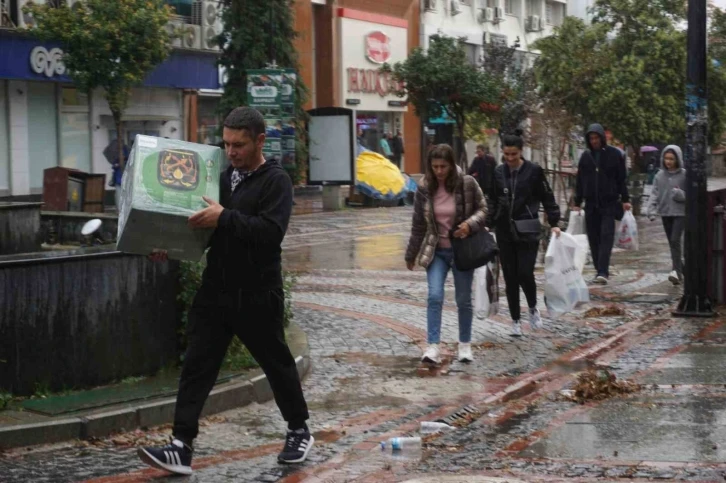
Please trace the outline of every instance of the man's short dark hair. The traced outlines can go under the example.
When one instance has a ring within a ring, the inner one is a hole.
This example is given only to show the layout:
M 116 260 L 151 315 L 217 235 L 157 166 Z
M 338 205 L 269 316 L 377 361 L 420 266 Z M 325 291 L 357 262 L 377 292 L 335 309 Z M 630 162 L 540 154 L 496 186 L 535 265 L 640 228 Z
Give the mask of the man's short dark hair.
M 488 153 L 488 148 L 483 144 L 478 144 L 476 147 L 476 149 L 481 150 L 486 153 Z
M 260 112 L 250 107 L 243 106 L 236 108 L 229 113 L 224 122 L 224 127 L 237 130 L 247 130 L 252 138 L 257 138 L 260 134 L 264 134 L 266 130 L 265 122 L 264 118 Z

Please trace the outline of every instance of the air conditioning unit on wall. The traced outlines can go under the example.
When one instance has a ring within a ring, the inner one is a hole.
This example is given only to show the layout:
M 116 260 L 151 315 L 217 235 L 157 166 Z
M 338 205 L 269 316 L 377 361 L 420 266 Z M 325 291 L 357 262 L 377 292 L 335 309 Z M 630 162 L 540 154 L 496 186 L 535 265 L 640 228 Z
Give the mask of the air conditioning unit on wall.
M 505 13 L 503 8 L 499 7 L 496 7 L 493 9 L 494 13 L 494 17 L 493 22 L 495 23 L 499 23 L 505 20 Z
M 481 24 L 491 22 L 493 22 L 494 17 L 494 13 L 492 8 L 483 8 L 485 9 L 480 9 L 477 15 L 477 21 Z
M 541 28 L 542 24 L 540 20 L 540 17 L 536 15 L 532 15 L 527 18 L 526 25 L 526 30 L 529 32 L 538 32 L 542 30 Z
M 217 1 L 205 0 L 196 0 L 192 6 L 192 22 L 200 26 L 201 30 L 201 48 L 207 50 L 219 50 L 219 46 L 216 43 L 215 39 L 222 32 L 221 11 L 221 3 Z
M 436 10 L 436 0 L 423 0 L 423 10 L 426 12 L 435 12 Z
M 168 34 L 172 37 L 171 44 L 174 48 L 196 49 L 201 49 L 201 27 L 197 25 L 186 24 L 181 18 L 177 18 L 171 20 L 167 25 Z

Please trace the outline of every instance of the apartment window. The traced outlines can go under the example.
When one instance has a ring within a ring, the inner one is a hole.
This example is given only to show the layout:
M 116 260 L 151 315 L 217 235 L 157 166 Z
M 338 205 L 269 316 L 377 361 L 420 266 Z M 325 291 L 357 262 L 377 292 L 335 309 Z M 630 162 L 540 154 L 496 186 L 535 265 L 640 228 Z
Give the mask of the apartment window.
M 514 7 L 513 3 L 515 2 L 512 0 L 505 0 L 504 2 L 505 8 L 505 12 L 506 14 L 515 15 Z
M 545 7 L 545 16 L 547 25 L 560 26 L 564 20 L 565 12 L 565 5 L 561 3 L 548 1 Z
M 553 12 L 554 6 L 551 2 L 547 2 L 546 5 L 545 13 L 546 23 L 550 25 L 554 24 L 553 23 Z
M 471 4 L 472 0 L 459 0 L 460 4 L 463 5 L 467 6 L 471 6 Z
M 537 15 L 541 15 L 541 5 L 540 0 L 526 0 L 526 15 L 528 16 Z

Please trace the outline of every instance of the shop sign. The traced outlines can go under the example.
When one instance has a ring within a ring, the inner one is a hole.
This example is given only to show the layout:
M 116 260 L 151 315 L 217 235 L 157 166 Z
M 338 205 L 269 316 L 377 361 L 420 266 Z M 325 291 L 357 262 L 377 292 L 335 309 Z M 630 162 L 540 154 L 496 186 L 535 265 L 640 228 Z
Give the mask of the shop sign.
M 384 33 L 380 31 L 374 31 L 365 36 L 365 50 L 366 58 L 372 62 L 378 64 L 382 64 L 388 61 L 391 56 L 391 51 L 390 38 Z
M 59 48 L 52 48 L 49 50 L 42 46 L 37 46 L 31 50 L 29 61 L 33 72 L 44 75 L 51 79 L 54 75 L 63 76 L 67 69 L 62 61 L 63 51 Z
M 346 105 L 358 105 L 362 102 L 361 101 L 360 99 L 346 99 Z
M 388 101 L 388 106 L 395 107 L 404 107 L 407 105 L 407 101 L 397 100 L 390 100 L 392 101 Z
M 394 92 L 398 92 L 401 88 L 400 84 L 392 79 L 389 73 L 380 72 L 378 69 L 360 69 L 353 67 L 347 68 L 348 82 L 348 93 L 376 93 L 382 97 L 384 97 Z

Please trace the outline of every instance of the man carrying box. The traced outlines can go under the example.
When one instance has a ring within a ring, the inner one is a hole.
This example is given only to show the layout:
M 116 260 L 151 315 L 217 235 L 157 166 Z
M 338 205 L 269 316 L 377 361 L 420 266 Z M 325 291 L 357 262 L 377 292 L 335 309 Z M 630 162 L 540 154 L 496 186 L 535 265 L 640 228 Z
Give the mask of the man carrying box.
M 284 308 L 281 267 L 281 244 L 287 229 L 292 209 L 292 182 L 278 161 L 265 161 L 262 151 L 265 141 L 265 121 L 261 114 L 252 108 L 241 107 L 232 111 L 224 121 L 223 137 L 226 153 L 231 165 L 220 177 L 220 204 L 204 196 L 207 207 L 189 217 L 189 225 L 194 229 L 214 228 L 202 283 L 191 307 L 187 329 L 188 345 L 179 384 L 171 444 L 157 448 L 139 448 L 138 455 L 146 464 L 178 474 L 191 474 L 192 444 L 198 433 L 198 420 L 207 397 L 215 382 L 229 344 L 234 335 L 238 336 L 264 371 L 272 388 L 277 405 L 289 426 L 284 447 L 277 459 L 282 463 L 299 463 L 305 460 L 314 442 L 306 423 L 309 416 L 295 361 L 286 343 L 283 326 Z M 166 252 L 151 255 L 156 260 L 166 259 Z

